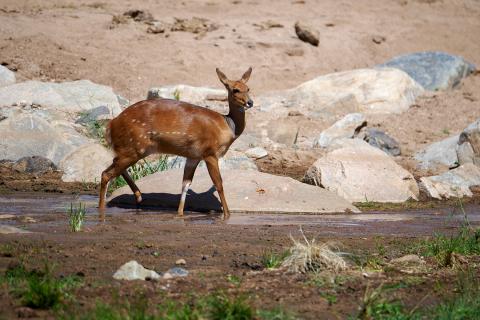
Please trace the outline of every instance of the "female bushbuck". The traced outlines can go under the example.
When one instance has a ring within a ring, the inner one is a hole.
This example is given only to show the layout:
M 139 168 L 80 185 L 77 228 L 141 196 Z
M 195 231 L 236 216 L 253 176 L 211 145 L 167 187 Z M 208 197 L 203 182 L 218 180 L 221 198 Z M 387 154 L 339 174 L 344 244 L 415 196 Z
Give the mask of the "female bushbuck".
M 178 209 L 178 215 L 182 216 L 187 192 L 190 186 L 197 166 L 201 160 L 205 161 L 211 178 L 219 195 L 225 219 L 229 217 L 229 211 L 224 194 L 222 181 L 217 160 L 224 155 L 232 143 L 241 135 L 245 127 L 245 109 L 253 107 L 253 102 L 249 96 L 249 89 L 246 84 L 251 74 L 252 68 L 248 69 L 238 81 L 229 80 L 217 67 L 217 75 L 228 91 L 229 113 L 224 115 L 211 110 L 184 102 L 167 99 L 156 99 L 146 100 L 135 103 L 109 122 L 106 132 L 106 137 L 115 154 L 112 164 L 102 173 L 99 203 L 99 208 L 102 213 L 105 207 L 105 196 L 109 181 L 117 176 L 122 175 L 134 193 L 138 205 L 142 200 L 141 193 L 126 169 L 148 155 L 155 153 L 175 154 L 187 158 L 184 170 L 181 198 Z

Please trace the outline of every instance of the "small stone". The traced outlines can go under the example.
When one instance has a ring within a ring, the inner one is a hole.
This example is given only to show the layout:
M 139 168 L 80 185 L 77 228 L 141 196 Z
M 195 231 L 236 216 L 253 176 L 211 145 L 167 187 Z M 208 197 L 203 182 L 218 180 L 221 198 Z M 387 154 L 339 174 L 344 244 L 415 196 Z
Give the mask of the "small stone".
M 372 41 L 376 44 L 381 44 L 381 43 L 386 41 L 386 38 L 383 36 L 377 35 L 372 37 Z
M 0 217 L 0 219 L 12 219 L 16 217 L 15 215 L 9 214 L 1 214 Z
M 186 260 L 182 258 L 180 259 L 179 259 L 174 263 L 177 265 L 186 265 Z
M 145 268 L 135 260 L 133 260 L 128 262 L 123 265 L 114 273 L 113 278 L 117 280 L 155 280 L 161 277 L 158 273 L 152 270 L 149 270 Z
M 311 44 L 314 46 L 318 46 L 319 42 L 319 32 L 315 30 L 310 26 L 304 24 L 304 23 L 300 22 L 296 22 L 295 25 L 295 31 L 299 39 L 303 41 Z
M 167 273 L 173 276 L 174 277 L 186 277 L 189 273 L 188 271 L 182 268 L 178 267 L 175 267 L 170 269 L 165 273 Z
M 248 157 L 256 159 L 260 159 L 265 157 L 269 154 L 268 153 L 264 148 L 260 147 L 254 147 L 256 148 L 251 148 L 245 151 L 245 153 Z

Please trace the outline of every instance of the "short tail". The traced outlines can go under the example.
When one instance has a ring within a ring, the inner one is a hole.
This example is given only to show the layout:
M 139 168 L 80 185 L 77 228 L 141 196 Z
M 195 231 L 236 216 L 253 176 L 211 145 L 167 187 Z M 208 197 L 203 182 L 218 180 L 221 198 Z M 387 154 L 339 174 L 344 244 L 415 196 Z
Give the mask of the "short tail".
M 112 147 L 111 127 L 111 125 L 112 121 L 110 120 L 106 125 L 105 133 L 104 137 L 108 145 Z

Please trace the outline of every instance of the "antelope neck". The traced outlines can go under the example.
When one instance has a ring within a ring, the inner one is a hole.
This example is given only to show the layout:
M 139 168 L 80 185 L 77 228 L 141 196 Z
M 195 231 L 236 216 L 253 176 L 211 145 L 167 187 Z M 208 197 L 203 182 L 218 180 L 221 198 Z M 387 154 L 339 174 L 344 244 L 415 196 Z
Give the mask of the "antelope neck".
M 245 110 L 241 110 L 242 106 L 238 106 L 231 103 L 230 104 L 230 109 L 228 115 L 223 116 L 225 117 L 226 121 L 233 133 L 235 137 L 236 138 L 241 135 L 245 128 Z

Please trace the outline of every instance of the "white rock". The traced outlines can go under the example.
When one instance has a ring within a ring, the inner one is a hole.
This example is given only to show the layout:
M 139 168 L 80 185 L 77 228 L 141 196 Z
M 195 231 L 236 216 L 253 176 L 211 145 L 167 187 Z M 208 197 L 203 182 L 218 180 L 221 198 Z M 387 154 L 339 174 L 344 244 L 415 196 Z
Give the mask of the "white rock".
M 59 163 L 59 167 L 64 173 L 62 176 L 62 180 L 66 182 L 99 182 L 100 180 L 101 174 L 108 166 L 112 164 L 113 155 L 108 149 L 97 143 L 88 143 L 77 148 L 63 158 Z
M 204 87 L 197 87 L 181 84 L 168 86 L 149 89 L 147 96 L 148 99 L 162 98 L 171 99 L 176 99 L 193 104 L 203 106 L 208 106 L 208 107 L 218 111 L 223 111 L 228 110 L 227 97 L 227 93 L 225 89 L 219 89 Z
M 412 175 L 407 171 L 394 162 L 389 155 L 382 151 L 365 143 L 359 145 L 336 149 L 316 161 L 307 172 L 305 180 L 323 187 L 352 202 L 376 201 L 377 202 L 403 202 L 409 199 L 417 199 L 419 192 L 418 187 Z
M 232 150 L 229 150 L 225 156 L 219 159 L 219 166 L 221 170 L 239 169 L 244 170 L 252 170 L 257 171 L 258 169 L 254 161 L 246 156 L 244 153 Z M 167 162 L 168 160 L 168 169 L 184 168 L 185 164 L 185 158 L 180 156 L 169 156 Z M 198 167 L 206 167 L 205 161 L 201 161 Z
M 313 147 L 326 147 L 330 145 L 334 140 L 344 138 L 353 138 L 356 133 L 363 127 L 367 124 L 366 119 L 364 115 L 360 113 L 352 113 L 348 114 L 340 120 L 336 122 L 330 127 L 322 132 L 319 136 L 314 142 Z
M 113 278 L 117 280 L 138 280 L 155 279 L 159 279 L 161 276 L 156 272 L 152 270 L 149 270 L 145 268 L 135 260 L 133 260 L 128 262 L 123 265 L 114 273 Z
M 245 153 L 248 157 L 256 159 L 260 159 L 265 157 L 269 154 L 268 153 L 264 148 L 260 147 L 254 147 L 256 148 L 251 148 L 245 151 Z
M 60 160 L 80 146 L 89 142 L 87 138 L 78 133 L 73 126 L 45 119 L 35 114 L 22 113 L 10 117 L 0 122 L 0 137 L 2 137 L 0 145 L 0 159 L 17 160 L 23 157 L 30 156 L 41 156 L 51 160 L 54 164 L 58 166 Z
M 449 171 L 448 171 L 440 175 L 427 177 L 422 177 L 420 180 L 420 187 L 427 192 L 428 195 L 433 198 L 441 199 L 453 197 L 458 197 L 460 198 L 466 196 L 471 197 L 472 193 L 470 189 L 471 186 L 480 185 L 480 168 L 471 163 L 467 163 L 457 168 Z
M 0 87 L 6 86 L 9 85 L 14 84 L 16 81 L 15 73 L 5 67 L 0 65 Z
M 403 71 L 391 68 L 381 69 L 360 69 L 329 74 L 315 78 L 300 85 L 295 88 L 286 91 L 266 94 L 258 99 L 262 111 L 269 111 L 283 107 L 295 109 L 311 117 L 321 117 L 327 114 L 343 114 L 355 112 L 360 112 L 368 114 L 375 113 L 387 114 L 404 112 L 414 103 L 416 98 L 424 92 L 423 88 L 419 85 Z
M 305 184 L 288 177 L 277 176 L 250 170 L 232 169 L 221 171 L 225 195 L 231 212 L 267 212 L 276 213 L 289 212 L 314 213 L 318 214 L 330 212 L 359 212 L 357 208 L 333 193 L 321 188 Z M 153 174 L 136 181 L 137 186 L 143 193 L 143 200 L 142 205 L 176 209 L 180 199 L 181 183 L 184 171 L 180 169 L 174 169 Z M 219 211 L 221 208 L 219 199 L 206 168 L 200 167 L 196 172 L 189 192 L 186 199 L 186 210 L 208 211 L 213 210 Z M 135 205 L 134 198 L 131 191 L 128 187 L 122 187 L 114 192 L 110 199 L 110 205 L 121 204 Z
M 441 169 L 442 167 L 451 168 L 456 166 L 458 162 L 457 152 L 457 148 L 459 139 L 459 135 L 455 135 L 440 141 L 433 143 L 428 146 L 423 150 L 415 154 L 415 158 L 419 163 L 419 167 L 423 169 L 429 169 L 433 170 L 437 169 Z
M 21 82 L 0 88 L 0 107 L 9 106 L 16 104 L 25 104 L 29 105 L 34 104 L 39 105 L 43 108 L 75 113 L 89 110 L 101 106 L 106 106 L 111 112 L 114 117 L 122 111 L 119 104 L 118 99 L 112 88 L 94 83 L 88 80 L 78 80 L 78 81 L 58 83 L 34 81 Z

